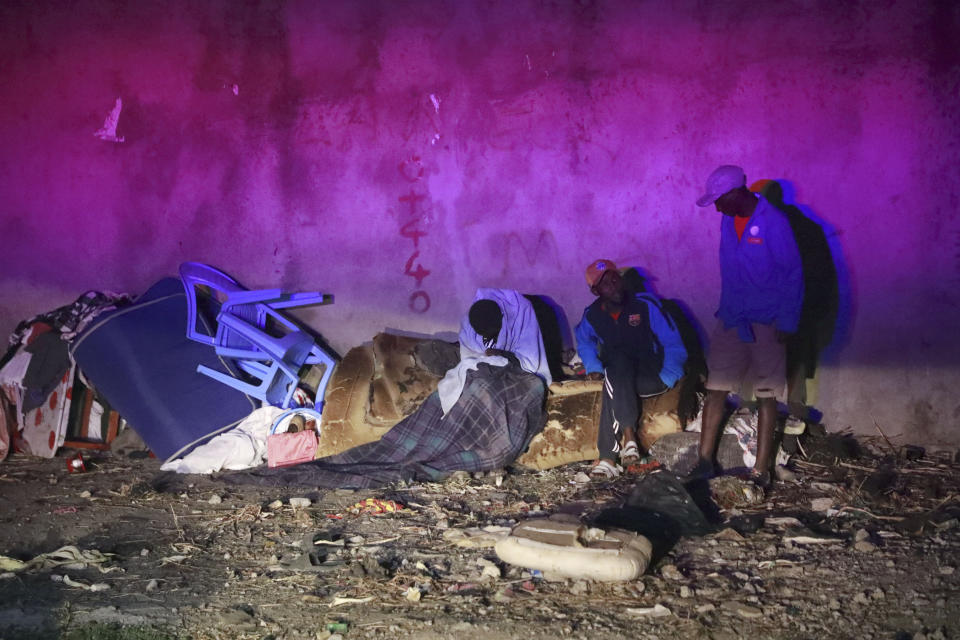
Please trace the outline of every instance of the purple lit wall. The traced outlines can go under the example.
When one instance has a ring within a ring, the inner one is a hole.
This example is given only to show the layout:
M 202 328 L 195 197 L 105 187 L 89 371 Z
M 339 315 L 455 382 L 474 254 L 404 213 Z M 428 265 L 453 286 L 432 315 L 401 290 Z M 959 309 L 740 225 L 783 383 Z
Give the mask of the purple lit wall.
M 551 295 L 575 321 L 590 298 L 581 271 L 597 256 L 644 267 L 661 294 L 683 299 L 709 329 L 718 298 L 718 213 L 694 206 L 707 174 L 719 163 L 740 163 L 752 180 L 780 179 L 795 203 L 824 222 L 841 272 L 840 334 L 820 374 L 816 403 L 829 427 L 875 434 L 874 423 L 913 442 L 956 445 L 960 399 L 960 171 L 960 14 L 956 2 L 833 2 L 571 1 L 149 2 L 7 2 L 0 6 L 0 238 L 0 332 L 7 334 L 18 320 L 68 302 L 87 289 L 139 292 L 189 258 L 215 264 L 251 287 L 315 288 L 335 293 L 336 304 L 301 314 L 341 352 L 386 328 L 424 334 L 453 331 L 476 286 L 500 286 Z M 116 131 L 103 122 L 121 98 Z

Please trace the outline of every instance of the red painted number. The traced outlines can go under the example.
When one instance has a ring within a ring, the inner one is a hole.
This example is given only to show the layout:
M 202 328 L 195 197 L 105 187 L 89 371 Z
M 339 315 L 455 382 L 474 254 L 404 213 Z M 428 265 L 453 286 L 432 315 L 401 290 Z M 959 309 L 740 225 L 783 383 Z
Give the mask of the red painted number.
M 423 268 L 420 263 L 416 263 L 416 269 L 412 269 L 414 261 L 419 255 L 419 251 L 413 251 L 405 266 L 404 273 L 409 276 L 414 277 L 416 281 L 416 287 L 420 287 L 423 280 L 425 278 L 431 273 L 429 270 Z
M 425 291 L 419 290 L 412 293 L 409 299 L 409 308 L 413 311 L 419 313 L 423 313 L 429 310 L 431 303 L 429 295 Z
M 419 244 L 419 239 L 427 235 L 427 233 L 420 230 L 416 227 L 417 219 L 412 221 L 408 222 L 401 227 L 400 233 L 402 237 L 408 238 L 412 239 L 415 248 L 418 248 Z

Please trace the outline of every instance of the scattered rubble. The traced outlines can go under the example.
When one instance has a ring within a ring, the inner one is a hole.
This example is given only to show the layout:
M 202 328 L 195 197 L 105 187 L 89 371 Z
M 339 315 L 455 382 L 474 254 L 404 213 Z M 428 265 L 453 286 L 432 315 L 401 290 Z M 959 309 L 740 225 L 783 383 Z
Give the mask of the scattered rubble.
M 443 483 L 400 484 L 369 492 L 284 490 L 230 485 L 203 476 L 174 492 L 157 492 L 149 485 L 160 463 L 103 456 L 87 474 L 69 474 L 61 461 L 12 456 L 0 468 L 6 508 L 0 514 L 0 626 L 25 639 L 76 621 L 147 625 L 168 630 L 168 637 L 313 639 L 320 638 L 499 638 L 560 637 L 602 639 L 623 638 L 851 637 L 960 638 L 960 624 L 953 612 L 960 604 L 960 465 L 951 457 L 904 449 L 895 453 L 860 439 L 855 446 L 858 457 L 827 458 L 824 451 L 850 451 L 848 439 L 833 449 L 802 444 L 817 456 L 793 455 L 790 481 L 780 481 L 766 494 L 734 475 L 713 480 L 708 487 L 716 510 L 700 530 L 656 541 L 650 567 L 636 580 L 600 583 L 583 580 L 548 581 L 541 572 L 502 562 L 493 548 L 520 522 L 557 515 L 595 527 L 598 521 L 641 522 L 668 504 L 653 494 L 679 486 L 659 480 L 669 472 L 638 468 L 611 482 L 576 482 L 588 466 L 575 464 L 546 471 L 458 475 Z

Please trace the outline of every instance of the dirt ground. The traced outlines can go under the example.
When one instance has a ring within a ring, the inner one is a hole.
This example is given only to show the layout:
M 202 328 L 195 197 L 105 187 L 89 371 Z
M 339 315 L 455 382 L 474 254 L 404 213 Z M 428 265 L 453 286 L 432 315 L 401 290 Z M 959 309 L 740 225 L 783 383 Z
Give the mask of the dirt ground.
M 280 489 L 227 484 L 215 477 L 186 476 L 170 490 L 157 491 L 158 461 L 89 454 L 86 473 L 68 473 L 65 456 L 47 460 L 14 455 L 0 465 L 0 555 L 25 562 L 70 544 L 84 556 L 35 563 L 27 568 L 0 571 L 0 638 L 242 638 L 309 639 L 324 638 L 515 639 L 542 638 L 960 638 L 960 526 L 960 466 L 947 455 L 932 457 L 909 449 L 883 456 L 880 450 L 856 458 L 800 457 L 792 462 L 794 480 L 780 482 L 754 505 L 743 482 L 713 486 L 722 510 L 715 534 L 683 538 L 656 558 L 644 576 L 630 583 L 547 582 L 525 570 L 503 564 L 491 548 L 456 547 L 447 540 L 452 529 L 509 526 L 524 518 L 566 512 L 588 520 L 602 509 L 622 504 L 641 475 L 629 474 L 610 482 L 582 482 L 585 464 L 545 471 L 456 477 L 442 484 L 413 484 L 366 492 Z M 378 515 L 353 506 L 370 497 L 402 504 L 403 510 Z

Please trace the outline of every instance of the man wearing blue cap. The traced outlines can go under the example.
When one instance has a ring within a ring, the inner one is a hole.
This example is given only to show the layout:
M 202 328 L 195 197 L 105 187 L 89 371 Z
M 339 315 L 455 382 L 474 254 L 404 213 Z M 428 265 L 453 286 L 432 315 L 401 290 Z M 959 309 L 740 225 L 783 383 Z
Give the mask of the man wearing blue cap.
M 758 403 L 758 438 L 756 462 L 750 478 L 764 488 L 770 487 L 777 403 L 777 398 L 784 398 L 786 389 L 786 338 L 797 330 L 803 294 L 803 279 L 800 255 L 787 217 L 762 197 L 749 191 L 743 168 L 725 164 L 716 169 L 707 179 L 705 194 L 696 201 L 700 207 L 715 205 L 718 212 L 724 215 L 721 224 L 720 261 L 722 287 L 717 324 L 711 336 L 707 360 L 708 372 L 699 446 L 700 461 L 691 475 L 712 476 L 721 420 L 724 414 L 727 392 L 739 390 L 742 382 L 751 374 Z

